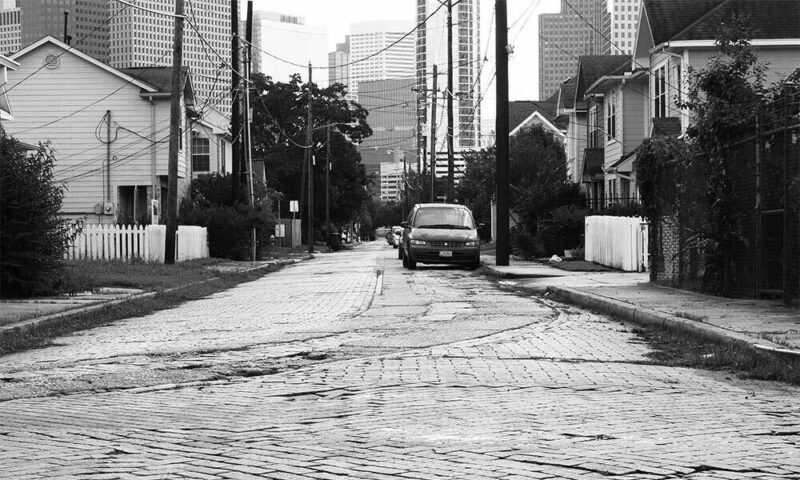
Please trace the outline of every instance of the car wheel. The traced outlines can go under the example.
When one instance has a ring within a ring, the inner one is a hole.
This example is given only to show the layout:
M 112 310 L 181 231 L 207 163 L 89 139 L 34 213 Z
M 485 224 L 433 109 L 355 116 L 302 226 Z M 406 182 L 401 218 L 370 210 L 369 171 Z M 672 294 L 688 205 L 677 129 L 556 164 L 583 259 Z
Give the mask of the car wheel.
M 403 266 L 406 268 L 410 270 L 414 270 L 416 267 L 416 263 L 408 254 L 403 256 Z
M 404 258 L 403 249 L 401 246 L 399 249 L 398 247 L 398 259 L 402 259 L 401 260 Z
M 481 264 L 480 259 L 477 259 L 476 261 L 468 265 L 468 268 L 471 270 L 475 270 L 479 268 L 480 268 Z

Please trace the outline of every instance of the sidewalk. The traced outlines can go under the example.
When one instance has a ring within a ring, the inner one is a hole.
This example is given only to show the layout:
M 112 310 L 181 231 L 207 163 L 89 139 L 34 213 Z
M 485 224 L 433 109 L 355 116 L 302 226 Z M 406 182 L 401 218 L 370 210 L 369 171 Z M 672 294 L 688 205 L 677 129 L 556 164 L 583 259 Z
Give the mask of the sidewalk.
M 63 295 L 22 299 L 0 300 L 0 334 L 7 332 L 13 332 L 20 333 L 39 326 L 45 325 L 62 317 L 79 313 L 86 313 L 135 298 L 141 298 L 153 295 L 157 292 L 145 292 L 139 289 L 117 288 L 101 288 L 94 292 L 86 292 L 73 295 Z M 268 268 L 278 265 L 292 264 L 307 258 L 307 254 L 295 258 L 274 259 L 251 262 L 236 262 L 232 261 L 217 264 L 209 268 L 220 273 L 231 272 L 240 272 Z
M 496 266 L 494 256 L 482 255 L 485 272 L 498 277 L 504 282 L 533 293 L 544 294 L 553 299 L 598 311 L 633 322 L 669 326 L 697 335 L 711 336 L 726 341 L 742 341 L 756 348 L 773 351 L 800 359 L 800 308 L 784 306 L 780 301 L 724 298 L 650 284 L 649 273 L 609 272 L 575 272 L 565 271 L 545 264 L 511 259 L 508 266 Z

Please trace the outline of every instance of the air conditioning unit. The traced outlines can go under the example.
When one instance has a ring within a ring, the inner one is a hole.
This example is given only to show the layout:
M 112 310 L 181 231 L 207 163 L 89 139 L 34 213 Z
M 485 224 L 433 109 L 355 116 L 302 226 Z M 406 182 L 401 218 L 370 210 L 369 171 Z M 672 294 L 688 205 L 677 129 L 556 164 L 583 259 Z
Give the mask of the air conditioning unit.
M 114 212 L 114 206 L 112 202 L 105 202 L 103 205 L 103 214 L 106 215 L 112 215 Z

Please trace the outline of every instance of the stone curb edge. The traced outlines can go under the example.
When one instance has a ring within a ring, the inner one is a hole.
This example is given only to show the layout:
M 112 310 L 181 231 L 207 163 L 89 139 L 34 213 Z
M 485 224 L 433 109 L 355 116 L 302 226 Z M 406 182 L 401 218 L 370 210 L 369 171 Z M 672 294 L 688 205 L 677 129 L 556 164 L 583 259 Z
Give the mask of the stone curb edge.
M 800 360 L 800 351 L 788 349 L 782 346 L 766 340 L 760 339 L 756 342 L 753 337 L 713 325 L 699 322 L 641 307 L 636 305 L 602 296 L 589 293 L 566 287 L 548 286 L 545 294 L 550 298 L 563 303 L 568 303 L 618 317 L 632 322 L 647 325 L 666 327 L 684 331 L 694 335 L 710 338 L 724 343 L 745 345 L 753 349 L 791 356 L 796 361 Z
M 147 292 L 130 295 L 118 299 L 103 301 L 94 304 L 67 310 L 6 325 L 0 326 L 0 335 L 21 335 L 38 328 L 46 327 L 49 323 L 54 323 L 66 317 L 95 311 L 129 301 L 151 297 L 161 293 L 165 293 L 202 284 L 213 280 L 220 277 L 213 277 L 202 281 L 177 287 L 159 292 Z M 313 258 L 313 255 L 306 255 L 299 259 L 283 259 L 244 269 L 239 273 L 245 273 L 257 270 L 270 268 L 277 265 L 281 267 L 292 264 L 298 263 L 301 261 Z

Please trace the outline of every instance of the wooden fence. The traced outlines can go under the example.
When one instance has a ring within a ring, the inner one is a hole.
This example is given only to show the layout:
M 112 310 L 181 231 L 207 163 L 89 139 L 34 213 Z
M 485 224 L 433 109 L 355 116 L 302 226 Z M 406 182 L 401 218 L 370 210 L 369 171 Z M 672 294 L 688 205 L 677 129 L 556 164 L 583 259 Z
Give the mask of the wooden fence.
M 585 220 L 585 247 L 584 255 L 586 260 L 594 262 L 624 271 L 646 271 L 648 264 L 648 226 L 641 217 L 587 216 Z
M 110 225 L 90 224 L 73 227 L 72 238 L 65 254 L 65 259 L 120 260 L 124 261 L 139 260 L 150 262 L 163 263 L 165 259 L 166 225 Z M 197 258 L 205 258 L 209 256 L 207 241 L 207 231 L 206 227 L 179 226 L 176 242 L 176 261 L 182 261 Z

